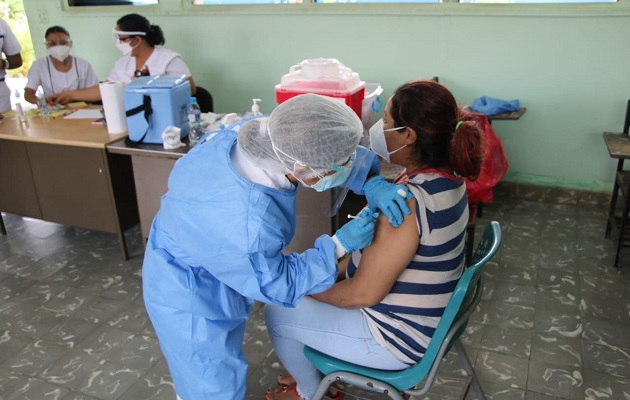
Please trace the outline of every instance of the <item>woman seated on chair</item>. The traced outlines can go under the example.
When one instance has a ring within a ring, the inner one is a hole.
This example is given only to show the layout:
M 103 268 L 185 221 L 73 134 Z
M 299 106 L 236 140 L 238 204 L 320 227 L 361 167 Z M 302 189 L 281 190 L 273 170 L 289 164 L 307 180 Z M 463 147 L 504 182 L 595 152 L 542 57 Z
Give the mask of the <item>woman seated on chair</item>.
M 407 186 L 414 197 L 407 202 L 412 212 L 397 229 L 382 220 L 378 223 L 373 243 L 362 251 L 351 254 L 343 272 L 345 278 L 323 293 L 303 298 L 295 309 L 266 305 L 265 316 L 270 337 L 277 353 L 288 373 L 278 378 L 281 388 L 268 390 L 264 399 L 311 399 L 322 377 L 302 352 L 305 345 L 348 362 L 379 369 L 402 370 L 416 363 L 421 359 L 462 272 L 465 261 L 465 236 L 468 219 L 468 205 L 464 178 L 475 179 L 479 174 L 484 154 L 483 135 L 474 123 L 466 121 L 465 111 L 459 109 L 452 94 L 441 84 L 429 80 L 410 82 L 399 87 L 387 103 L 383 118 L 370 129 L 371 148 L 384 158 L 407 168 L 396 181 Z M 330 397 L 339 398 L 340 393 L 329 393 Z
M 46 97 L 71 90 L 76 90 L 98 85 L 98 78 L 91 65 L 87 60 L 71 55 L 72 43 L 69 32 L 62 26 L 51 26 L 45 32 L 46 48 L 49 55 L 35 60 L 29 70 L 24 96 L 25 100 L 33 104 L 37 104 L 37 90 L 41 86 Z M 79 96 L 76 101 L 84 101 Z
M 191 86 L 191 92 L 194 96 L 196 90 L 195 83 L 188 68 L 181 55 L 163 47 L 166 41 L 162 29 L 157 25 L 152 25 L 144 16 L 137 14 L 127 14 L 119 19 L 113 31 L 115 44 L 121 52 L 123 56 L 117 60 L 108 77 L 108 81 L 112 81 L 128 83 L 138 77 L 148 75 L 185 75 Z M 86 101 L 101 101 L 101 96 L 99 86 L 95 85 L 83 89 L 66 91 L 51 97 L 53 103 L 63 104 L 80 99 Z

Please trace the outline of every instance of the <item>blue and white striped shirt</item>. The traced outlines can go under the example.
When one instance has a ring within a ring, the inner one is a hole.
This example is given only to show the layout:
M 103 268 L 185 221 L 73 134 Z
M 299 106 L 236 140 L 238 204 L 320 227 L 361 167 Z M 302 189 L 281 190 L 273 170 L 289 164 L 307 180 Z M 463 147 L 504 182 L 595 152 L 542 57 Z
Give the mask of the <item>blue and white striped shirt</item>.
M 371 331 L 376 340 L 402 362 L 409 364 L 416 364 L 422 357 L 455 287 L 464 267 L 465 243 L 465 236 L 468 219 L 468 208 L 465 183 L 464 179 L 453 177 L 434 170 L 426 170 L 409 178 L 407 185 L 417 202 L 416 213 L 420 242 L 413 260 L 400 275 L 387 296 L 378 304 L 361 310 L 366 316 Z M 347 277 L 352 277 L 356 271 L 361 257 L 360 252 L 354 252 L 347 268 Z

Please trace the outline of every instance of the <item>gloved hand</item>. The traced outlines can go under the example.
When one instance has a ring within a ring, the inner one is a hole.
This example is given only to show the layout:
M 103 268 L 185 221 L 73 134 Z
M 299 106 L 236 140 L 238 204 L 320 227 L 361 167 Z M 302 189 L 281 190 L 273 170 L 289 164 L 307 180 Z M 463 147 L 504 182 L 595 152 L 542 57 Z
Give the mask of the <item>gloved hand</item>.
M 375 231 L 376 224 L 375 221 L 379 214 L 366 208 L 358 216 L 358 218 L 351 220 L 341 227 L 335 234 L 338 240 L 348 253 L 367 247 L 371 244 Z
M 364 185 L 369 174 L 373 171 L 377 176 L 380 172 L 380 164 L 379 157 L 375 153 L 368 149 L 359 145 L 356 150 L 356 158 L 352 168 L 352 172 L 349 174 L 352 180 L 349 184 L 349 189 L 354 193 L 358 195 L 364 195 Z
M 367 199 L 369 208 L 374 211 L 380 210 L 394 227 L 398 227 L 403 221 L 403 213 L 410 216 L 411 212 L 405 200 L 413 198 L 407 187 L 403 185 L 395 185 L 386 181 L 382 176 L 378 176 L 369 180 L 364 186 L 365 195 Z

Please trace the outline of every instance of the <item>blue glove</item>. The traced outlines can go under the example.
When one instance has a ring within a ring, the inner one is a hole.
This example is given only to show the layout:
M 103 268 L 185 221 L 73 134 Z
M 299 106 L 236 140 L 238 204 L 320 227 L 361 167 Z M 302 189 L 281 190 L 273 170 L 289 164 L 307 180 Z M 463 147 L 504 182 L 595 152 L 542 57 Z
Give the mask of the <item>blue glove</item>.
M 487 96 L 482 96 L 482 97 L 474 99 L 473 104 L 469 108 L 473 111 L 484 114 L 489 116 L 507 112 L 511 112 L 518 111 L 520 103 L 518 99 L 510 101 L 503 100 Z
M 375 231 L 376 225 L 375 221 L 379 214 L 368 209 L 364 209 L 359 215 L 358 218 L 351 220 L 341 227 L 335 234 L 338 240 L 348 253 L 367 247 L 371 244 Z
M 379 157 L 372 151 L 362 146 L 358 146 L 356 150 L 356 159 L 349 177 L 353 177 L 349 185 L 346 184 L 352 192 L 358 195 L 364 195 L 364 184 L 371 171 L 377 175 L 380 173 L 380 164 Z
M 395 185 L 386 181 L 381 175 L 371 179 L 365 184 L 364 189 L 368 204 L 371 210 L 375 211 L 380 210 L 394 227 L 398 227 L 402 223 L 404 218 L 403 213 L 410 216 L 411 212 L 405 200 L 413 198 L 407 187 L 403 185 Z

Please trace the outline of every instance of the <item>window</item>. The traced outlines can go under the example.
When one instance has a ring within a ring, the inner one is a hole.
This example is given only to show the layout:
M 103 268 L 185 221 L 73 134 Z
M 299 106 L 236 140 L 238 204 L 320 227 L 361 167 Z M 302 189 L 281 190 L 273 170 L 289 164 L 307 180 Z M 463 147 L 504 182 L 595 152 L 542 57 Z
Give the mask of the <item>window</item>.
M 310 0 L 194 0 L 193 4 L 198 5 L 232 5 L 255 4 L 287 4 L 308 3 Z
M 320 4 L 341 3 L 355 4 L 378 3 L 382 4 L 387 3 L 391 4 L 428 3 L 476 3 L 499 4 L 559 4 L 582 3 L 614 3 L 619 0 L 194 0 L 193 5 L 233 5 L 256 4 L 278 4 L 301 3 L 316 3 Z
M 147 5 L 157 5 L 159 0 L 68 0 L 68 6 L 105 6 L 128 5 L 140 6 Z
M 501 4 L 505 3 L 508 4 L 512 3 L 517 4 L 544 4 L 581 3 L 613 3 L 618 1 L 616 0 L 459 0 L 460 3 L 486 3 Z

